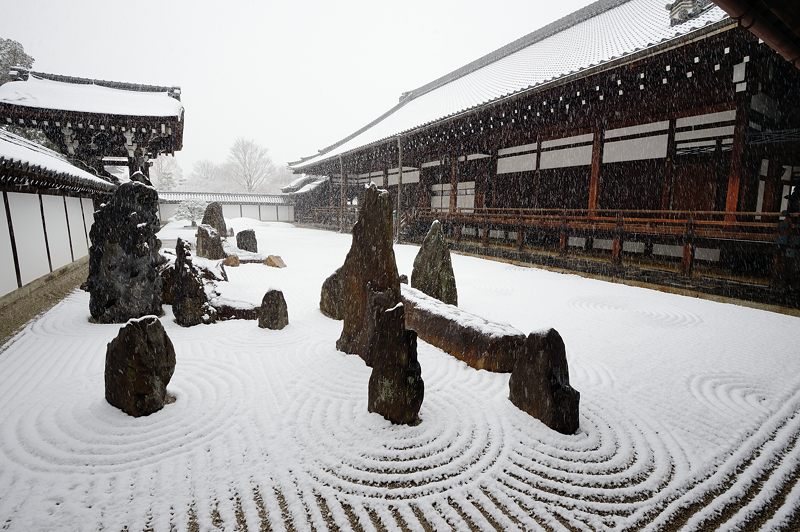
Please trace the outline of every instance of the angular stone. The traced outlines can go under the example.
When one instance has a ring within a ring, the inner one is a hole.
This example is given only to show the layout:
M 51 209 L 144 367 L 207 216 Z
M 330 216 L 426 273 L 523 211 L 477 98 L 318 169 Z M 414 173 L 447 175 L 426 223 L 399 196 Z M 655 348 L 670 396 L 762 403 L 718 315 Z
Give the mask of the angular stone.
M 408 285 L 409 284 L 409 280 L 407 275 L 405 274 L 401 274 L 399 277 L 399 282 L 402 284 L 404 284 Z
M 419 422 L 419 413 L 424 397 L 424 384 L 421 374 L 421 368 L 417 359 L 417 337 L 416 332 L 404 329 L 404 309 L 401 303 L 390 306 L 394 296 L 390 289 L 383 292 L 377 292 L 370 290 L 368 308 L 370 315 L 370 336 L 366 358 L 370 360 L 373 367 L 368 386 L 368 410 L 379 414 L 394 424 L 415 424 Z
M 240 266 L 240 260 L 238 256 L 234 255 L 228 255 L 223 261 L 223 265 L 225 266 L 232 267 L 236 267 Z
M 274 255 L 270 255 L 265 259 L 264 264 L 271 267 L 281 268 L 285 268 L 286 264 L 280 256 Z
M 579 407 L 580 393 L 569 384 L 569 372 L 564 343 L 558 332 L 554 328 L 542 333 L 531 333 L 525 340 L 524 351 L 518 354 L 509 382 L 509 398 L 514 405 L 539 420 L 552 429 L 565 434 L 573 434 L 579 429 Z
M 322 286 L 320 300 L 320 309 L 323 314 L 333 319 L 342 320 L 343 318 L 342 304 L 343 300 L 343 281 L 341 273 L 342 268 L 339 268 L 324 281 Z
M 134 181 L 120 185 L 107 204 L 103 205 L 95 214 L 95 221 L 90 231 L 89 272 L 86 287 L 90 294 L 89 309 L 94 321 L 102 323 L 123 323 L 132 318 L 161 314 L 161 278 L 156 270 L 162 262 L 159 250 L 161 244 L 155 234 L 160 228 L 158 213 L 158 195 L 155 189 Z
M 219 235 L 228 236 L 228 231 L 223 214 L 223 210 L 221 204 L 217 202 L 210 202 L 207 206 L 201 223 L 212 226 L 216 230 Z
M 271 289 L 264 295 L 259 312 L 259 319 L 258 323 L 259 327 L 275 330 L 280 330 L 288 325 L 288 309 L 282 292 L 279 290 Z
M 457 305 L 457 289 L 449 250 L 442 231 L 440 222 L 436 219 L 432 224 L 414 261 L 411 279 L 411 286 L 423 292 L 428 295 L 448 304 Z
M 211 225 L 201 224 L 198 228 L 196 236 L 196 250 L 198 256 L 214 260 L 224 259 L 226 257 L 219 234 Z
M 373 184 L 366 188 L 362 205 L 356 222 L 352 229 L 352 245 L 340 270 L 342 289 L 342 298 L 339 304 L 344 322 L 342 333 L 336 345 L 339 350 L 348 353 L 357 354 L 365 358 L 369 340 L 365 317 L 368 303 L 367 283 L 371 284 L 373 290 L 381 292 L 389 291 L 387 296 L 394 305 L 400 302 L 400 287 L 392 241 L 392 210 L 391 197 L 387 191 L 379 189 Z
M 258 247 L 256 238 L 255 233 L 253 229 L 246 229 L 236 234 L 237 247 L 243 250 L 252 252 L 253 253 L 258 253 Z
M 160 322 L 156 316 L 147 316 L 142 318 L 131 320 L 121 328 L 116 338 L 108 344 L 105 365 L 105 397 L 108 403 L 135 417 L 145 416 L 158 411 L 163 407 L 168 398 L 166 388 L 173 374 L 176 361 L 174 347 Z
M 175 280 L 173 310 L 175 320 L 179 325 L 187 327 L 204 323 L 211 323 L 214 319 L 214 310 L 210 307 L 203 280 L 192 264 L 192 257 L 186 242 L 179 238 L 176 245 Z

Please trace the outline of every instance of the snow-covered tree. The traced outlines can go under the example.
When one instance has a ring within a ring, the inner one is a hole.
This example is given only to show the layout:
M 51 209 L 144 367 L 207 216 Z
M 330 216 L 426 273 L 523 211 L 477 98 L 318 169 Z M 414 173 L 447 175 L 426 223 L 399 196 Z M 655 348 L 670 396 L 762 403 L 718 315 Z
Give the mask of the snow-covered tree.
M 23 46 L 18 42 L 11 39 L 7 39 L 0 37 L 0 85 L 11 80 L 8 74 L 11 69 L 16 66 L 21 66 L 27 69 L 33 68 L 34 58 L 25 53 Z
M 173 156 L 160 154 L 153 162 L 150 172 L 150 179 L 156 189 L 160 191 L 176 191 L 183 180 L 182 169 Z
M 176 219 L 187 220 L 191 221 L 192 225 L 195 225 L 197 221 L 202 219 L 207 206 L 207 202 L 199 200 L 187 200 L 180 203 L 177 208 L 174 217 Z
M 275 174 L 275 166 L 268 154 L 268 150 L 254 141 L 240 137 L 236 139 L 229 153 L 228 162 L 232 178 L 244 188 L 246 192 L 251 193 L 257 191 L 264 182 L 271 176 Z

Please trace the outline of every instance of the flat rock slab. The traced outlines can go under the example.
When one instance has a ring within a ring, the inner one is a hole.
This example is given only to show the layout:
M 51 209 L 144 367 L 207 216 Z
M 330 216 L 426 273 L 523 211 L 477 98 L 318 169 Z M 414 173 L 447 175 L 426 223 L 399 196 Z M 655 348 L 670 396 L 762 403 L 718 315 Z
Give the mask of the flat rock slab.
M 286 264 L 280 256 L 274 255 L 270 255 L 265 259 L 264 264 L 271 267 L 281 268 L 285 268 Z

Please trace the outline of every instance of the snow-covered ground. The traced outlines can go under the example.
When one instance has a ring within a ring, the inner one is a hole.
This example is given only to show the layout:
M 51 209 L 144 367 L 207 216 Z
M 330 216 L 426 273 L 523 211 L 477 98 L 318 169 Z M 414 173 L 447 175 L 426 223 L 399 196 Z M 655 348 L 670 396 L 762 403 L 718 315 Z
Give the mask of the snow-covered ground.
M 177 367 L 169 388 L 178 401 L 147 418 L 130 418 L 104 402 L 103 379 L 105 348 L 120 326 L 88 323 L 88 295 L 78 291 L 27 327 L 0 352 L 0 530 L 183 529 L 195 521 L 200 527 L 296 529 L 361 526 L 364 530 L 491 528 L 617 528 L 684 524 L 691 528 L 717 527 L 716 514 L 730 526 L 761 514 L 768 528 L 800 508 L 800 484 L 796 484 L 800 445 L 800 347 L 796 341 L 800 318 L 457 255 L 452 256 L 462 309 L 527 331 L 552 326 L 559 330 L 567 346 L 572 384 L 581 392 L 581 430 L 574 436 L 559 435 L 508 402 L 508 376 L 475 370 L 421 341 L 418 352 L 426 388 L 420 426 L 394 426 L 367 410 L 368 369 L 359 358 L 335 350 L 342 323 L 325 318 L 318 310 L 321 282 L 343 262 L 351 236 L 237 218 L 230 222 L 236 230 L 254 227 L 262 253 L 281 255 L 289 266 L 281 270 L 253 264 L 230 269 L 224 296 L 259 303 L 268 287 L 284 290 L 291 324 L 282 331 L 263 330 L 251 321 L 234 321 L 185 329 L 174 324 L 169 306 L 162 320 L 177 352 Z M 399 272 L 410 274 L 416 246 L 396 245 Z M 171 223 L 160 234 L 167 241 L 193 231 Z

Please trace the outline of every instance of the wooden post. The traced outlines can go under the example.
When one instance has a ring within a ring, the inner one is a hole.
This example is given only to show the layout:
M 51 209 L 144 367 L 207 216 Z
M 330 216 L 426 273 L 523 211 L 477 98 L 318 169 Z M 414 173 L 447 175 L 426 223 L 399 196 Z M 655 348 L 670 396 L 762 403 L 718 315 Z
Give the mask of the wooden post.
M 525 227 L 521 225 L 517 227 L 516 233 L 516 243 L 518 251 L 522 251 L 524 247 Z
M 388 167 L 383 169 L 383 188 L 387 190 L 389 186 L 388 181 L 389 180 L 388 175 Z
M 612 242 L 611 257 L 612 263 L 616 266 L 622 266 L 622 255 L 624 243 L 623 238 L 623 231 L 624 231 L 622 215 L 618 214 Z
M 736 116 L 727 187 L 725 209 L 726 212 L 734 212 L 738 210 L 742 174 L 744 166 L 743 162 L 749 116 L 750 98 L 740 98 L 736 110 Z M 725 220 L 732 222 L 736 219 L 735 215 L 726 215 Z
M 601 174 L 603 152 L 604 134 L 604 129 L 602 123 L 598 121 L 595 126 L 593 147 L 592 150 L 592 156 L 591 173 L 589 185 L 589 193 L 588 206 L 589 216 L 594 216 L 598 207 L 598 198 Z
M 561 221 L 559 235 L 559 250 L 561 254 L 566 254 L 568 247 L 568 242 L 567 227 L 566 216 L 564 216 Z
M 451 214 L 457 212 L 457 200 L 458 170 L 457 166 L 458 162 L 458 156 L 451 153 L 450 160 L 451 169 L 450 180 L 449 211 Z
M 673 167 L 675 154 L 675 134 L 676 120 L 672 118 L 669 122 L 667 150 L 664 166 L 664 180 L 662 184 L 660 207 L 661 210 L 671 210 L 671 204 L 672 190 L 674 178 L 674 171 Z
M 681 272 L 684 276 L 691 277 L 693 268 L 694 259 L 693 226 L 693 221 L 691 217 L 687 221 L 684 237 L 683 255 L 682 259 Z
M 395 239 L 398 243 L 400 239 L 400 225 L 402 209 L 402 188 L 403 166 L 403 154 L 401 137 L 397 136 L 398 158 L 398 173 L 397 196 L 396 221 L 395 234 Z
M 339 158 L 340 176 L 340 194 L 339 217 L 339 232 L 344 232 L 345 223 L 344 218 L 346 206 L 346 176 L 344 171 L 343 158 L 340 154 Z

